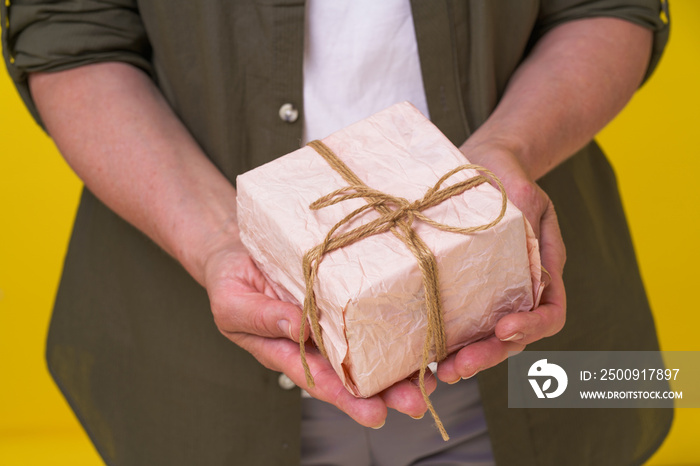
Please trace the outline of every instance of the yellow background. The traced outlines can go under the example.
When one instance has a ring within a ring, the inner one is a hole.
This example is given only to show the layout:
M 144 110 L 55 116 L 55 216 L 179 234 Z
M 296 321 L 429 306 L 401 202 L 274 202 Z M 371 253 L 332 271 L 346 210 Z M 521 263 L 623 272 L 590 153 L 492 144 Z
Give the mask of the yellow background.
M 3 70 L 0 74 L 0 465 L 98 465 L 102 463 L 48 375 L 43 358 L 44 342 L 56 287 L 81 185 L 53 147 L 51 142 L 32 121 Z M 617 119 L 598 136 L 616 168 L 641 267 L 658 326 L 663 350 L 700 350 L 700 305 L 695 297 L 700 261 L 700 151 L 698 147 L 700 96 L 700 14 L 700 0 L 673 0 L 671 13 L 673 25 L 670 45 L 655 75 Z M 700 428 L 700 409 L 677 410 L 675 423 L 667 440 L 648 465 L 700 464 L 697 433 Z

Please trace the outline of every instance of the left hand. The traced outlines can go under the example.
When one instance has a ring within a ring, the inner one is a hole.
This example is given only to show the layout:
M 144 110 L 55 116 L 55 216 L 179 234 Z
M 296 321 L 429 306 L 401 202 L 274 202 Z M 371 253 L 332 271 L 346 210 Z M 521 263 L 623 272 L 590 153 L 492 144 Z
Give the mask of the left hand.
M 538 307 L 529 312 L 521 312 L 510 314 L 500 319 L 496 326 L 494 335 L 486 339 L 473 343 L 450 355 L 438 365 L 437 377 L 446 383 L 453 383 L 463 378 L 469 378 L 483 370 L 496 365 L 506 359 L 510 352 L 521 352 L 527 344 L 558 333 L 565 324 L 566 300 L 562 276 L 566 256 L 565 249 L 552 202 L 543 190 L 527 176 L 516 155 L 505 147 L 490 143 L 473 146 L 468 140 L 461 148 L 470 162 L 483 166 L 493 171 L 503 184 L 510 201 L 521 210 L 532 226 L 539 241 L 542 264 L 551 276 L 551 281 L 545 289 Z
M 362 425 L 377 428 L 382 426 L 387 415 L 387 407 L 414 417 L 421 417 L 428 409 L 417 383 L 416 377 L 411 377 L 398 382 L 377 395 L 367 398 L 357 398 L 346 389 L 328 360 L 309 343 L 306 348 L 306 359 L 315 381 L 315 387 L 308 387 L 302 365 L 299 343 L 302 311 L 295 305 L 280 301 L 273 290 L 238 239 L 224 235 L 223 239 L 212 247 L 206 259 L 203 283 L 208 293 L 215 322 L 220 332 L 230 340 L 253 355 L 262 365 L 274 371 L 284 373 L 297 385 L 315 398 L 334 405 Z M 428 372 L 425 379 L 426 390 L 432 393 L 438 383 Z M 306 340 L 309 335 L 308 325 L 302 338 Z

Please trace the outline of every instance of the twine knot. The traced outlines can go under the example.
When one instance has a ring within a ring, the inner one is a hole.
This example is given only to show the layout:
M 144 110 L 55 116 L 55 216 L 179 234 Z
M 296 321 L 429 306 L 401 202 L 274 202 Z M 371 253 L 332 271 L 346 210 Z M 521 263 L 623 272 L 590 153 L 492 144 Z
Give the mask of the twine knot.
M 303 337 L 307 319 L 309 320 L 316 344 L 322 355 L 327 357 L 320 326 L 314 288 L 319 266 L 325 254 L 354 243 L 370 236 L 390 231 L 406 245 L 416 258 L 423 278 L 428 323 L 419 374 L 419 386 L 424 399 L 444 440 L 450 439 L 429 399 L 424 382 L 426 368 L 430 362 L 430 353 L 433 348 L 438 362 L 446 357 L 446 338 L 440 298 L 437 263 L 434 254 L 411 227 L 416 219 L 444 231 L 461 234 L 469 234 L 491 228 L 501 221 L 506 211 L 507 199 L 504 187 L 491 171 L 477 165 L 467 164 L 454 168 L 444 175 L 419 199 L 412 202 L 400 197 L 381 192 L 366 185 L 321 141 L 316 140 L 307 144 L 320 154 L 349 184 L 318 199 L 309 206 L 314 211 L 351 199 L 364 198 L 368 203 L 353 211 L 334 225 L 329 231 L 323 242 L 306 252 L 303 259 L 303 266 L 306 288 L 300 332 L 300 350 L 307 383 L 310 387 L 314 387 L 314 380 L 307 362 Z M 450 198 L 489 181 L 490 177 L 501 190 L 502 203 L 499 215 L 487 224 L 465 228 L 455 227 L 437 222 L 424 215 L 423 211 Z M 474 168 L 488 176 L 478 175 L 442 189 L 442 184 L 458 172 Z M 375 211 L 381 214 L 378 218 L 344 232 L 337 232 L 342 227 L 369 211 Z

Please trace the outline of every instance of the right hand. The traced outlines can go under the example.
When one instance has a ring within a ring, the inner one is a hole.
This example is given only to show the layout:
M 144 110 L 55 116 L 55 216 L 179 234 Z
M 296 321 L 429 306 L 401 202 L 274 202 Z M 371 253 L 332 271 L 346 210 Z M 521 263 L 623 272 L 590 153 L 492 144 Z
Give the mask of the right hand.
M 205 264 L 204 283 L 208 293 L 215 322 L 221 333 L 251 354 L 268 369 L 284 373 L 297 385 L 315 398 L 335 405 L 361 425 L 378 428 L 383 424 L 389 407 L 414 417 L 421 417 L 427 409 L 416 382 L 408 379 L 401 381 L 377 395 L 364 399 L 355 397 L 346 389 L 330 364 L 310 342 L 306 347 L 306 357 L 315 381 L 313 389 L 307 386 L 298 345 L 302 311 L 295 305 L 279 300 L 271 287 L 249 256 L 240 242 L 232 241 L 211 253 Z M 426 374 L 426 388 L 430 393 L 436 386 L 435 378 Z M 305 342 L 309 335 L 308 325 L 304 335 Z
M 539 241 L 542 264 L 547 271 L 551 281 L 544 290 L 538 307 L 528 312 L 519 312 L 506 315 L 497 322 L 493 336 L 471 344 L 452 354 L 439 363 L 437 374 L 440 379 L 449 383 L 457 381 L 461 378 L 472 378 L 476 373 L 501 363 L 510 355 L 522 351 L 526 345 L 555 334 L 564 327 L 566 316 L 566 298 L 563 279 L 563 270 L 566 259 L 565 248 L 552 202 L 543 190 L 529 178 L 517 158 L 512 152 L 496 143 L 476 145 L 469 140 L 460 148 L 470 161 L 488 168 L 500 178 L 511 202 L 518 207 L 530 223 Z

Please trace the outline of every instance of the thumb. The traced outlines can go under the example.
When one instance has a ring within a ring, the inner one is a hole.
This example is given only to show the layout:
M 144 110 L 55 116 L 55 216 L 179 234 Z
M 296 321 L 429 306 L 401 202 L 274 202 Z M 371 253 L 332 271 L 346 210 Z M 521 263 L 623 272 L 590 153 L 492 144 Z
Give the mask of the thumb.
M 299 342 L 302 311 L 298 306 L 273 298 L 261 293 L 251 291 L 229 296 L 218 302 L 212 301 L 212 309 L 218 329 L 226 334 L 245 333 L 270 338 L 286 338 Z M 305 329 L 303 338 L 304 342 L 308 337 L 308 328 Z

